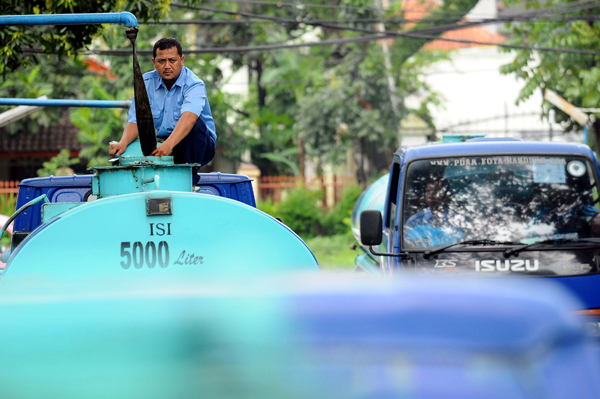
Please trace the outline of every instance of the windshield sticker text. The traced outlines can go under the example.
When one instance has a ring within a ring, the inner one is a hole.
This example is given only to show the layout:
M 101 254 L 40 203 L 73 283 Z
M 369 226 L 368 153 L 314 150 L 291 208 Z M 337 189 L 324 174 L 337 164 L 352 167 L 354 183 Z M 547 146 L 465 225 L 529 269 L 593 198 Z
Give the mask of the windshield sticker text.
M 470 158 L 456 158 L 431 160 L 429 164 L 440 166 L 468 166 L 491 165 L 535 164 L 540 165 L 566 165 L 566 161 L 565 158 L 553 158 L 531 157 L 508 156 L 504 157 L 492 157 Z
M 503 272 L 523 272 L 527 271 L 530 272 L 539 270 L 539 263 L 537 259 L 532 262 L 529 260 L 486 260 L 476 261 L 475 267 L 475 271 L 480 272 L 492 272 L 496 271 Z

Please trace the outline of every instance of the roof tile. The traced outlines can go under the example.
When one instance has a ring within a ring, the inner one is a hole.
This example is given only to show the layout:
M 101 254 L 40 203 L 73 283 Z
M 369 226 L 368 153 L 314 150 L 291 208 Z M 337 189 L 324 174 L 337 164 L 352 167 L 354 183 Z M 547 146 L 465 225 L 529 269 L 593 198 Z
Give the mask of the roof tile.
M 47 127 L 41 128 L 36 132 L 21 132 L 17 134 L 9 134 L 6 129 L 0 127 L 0 154 L 32 153 L 33 152 L 57 152 L 63 149 L 68 149 L 72 151 L 80 151 L 83 145 L 77 141 L 77 129 L 70 121 L 68 111 L 62 115 L 61 123 Z

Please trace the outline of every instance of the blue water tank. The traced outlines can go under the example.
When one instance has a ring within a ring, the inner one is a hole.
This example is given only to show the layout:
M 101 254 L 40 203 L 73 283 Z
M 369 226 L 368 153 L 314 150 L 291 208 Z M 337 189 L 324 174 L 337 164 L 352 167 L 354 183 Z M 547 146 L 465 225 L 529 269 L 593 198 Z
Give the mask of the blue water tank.
M 198 185 L 200 193 L 219 196 L 236 200 L 251 206 L 256 207 L 256 203 L 251 184 L 252 180 L 246 176 L 242 175 L 228 174 L 217 172 L 215 173 L 197 173 L 200 177 Z
M 91 193 L 93 175 L 54 176 L 25 179 L 19 185 L 19 191 L 17 199 L 16 209 L 42 194 L 46 194 L 51 202 L 82 202 L 86 200 L 86 194 Z M 199 173 L 200 179 L 198 193 L 219 196 L 239 201 L 252 207 L 256 207 L 251 181 L 247 176 L 221 173 Z M 26 210 L 15 219 L 14 231 L 34 231 L 41 223 L 41 202 Z

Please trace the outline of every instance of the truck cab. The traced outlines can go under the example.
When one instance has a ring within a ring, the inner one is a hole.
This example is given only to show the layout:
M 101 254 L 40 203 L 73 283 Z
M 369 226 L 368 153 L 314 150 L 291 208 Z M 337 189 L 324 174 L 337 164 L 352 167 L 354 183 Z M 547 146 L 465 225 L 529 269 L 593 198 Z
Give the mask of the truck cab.
M 600 296 L 594 286 L 600 285 L 600 223 L 599 170 L 597 157 L 588 146 L 572 143 L 525 142 L 519 139 L 478 137 L 461 142 L 432 144 L 415 147 L 402 147 L 395 152 L 390 172 L 364 193 L 355 206 L 353 217 L 354 231 L 363 251 L 356 259 L 357 269 L 391 276 L 409 273 L 432 275 L 475 275 L 479 277 L 545 277 L 554 279 L 574 292 L 584 303 L 587 309 L 600 309 Z

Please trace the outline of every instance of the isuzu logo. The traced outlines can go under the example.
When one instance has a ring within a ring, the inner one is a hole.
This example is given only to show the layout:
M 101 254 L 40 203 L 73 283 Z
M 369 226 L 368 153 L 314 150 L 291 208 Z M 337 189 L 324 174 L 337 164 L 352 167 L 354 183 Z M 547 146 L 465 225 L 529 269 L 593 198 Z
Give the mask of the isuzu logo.
M 539 263 L 537 259 L 532 261 L 528 260 L 518 260 L 486 260 L 476 261 L 475 266 L 475 270 L 478 272 L 491 272 L 495 271 L 506 272 L 510 271 L 517 272 L 531 271 L 535 271 L 539 270 Z

